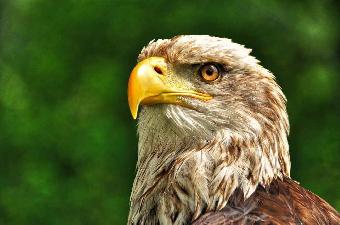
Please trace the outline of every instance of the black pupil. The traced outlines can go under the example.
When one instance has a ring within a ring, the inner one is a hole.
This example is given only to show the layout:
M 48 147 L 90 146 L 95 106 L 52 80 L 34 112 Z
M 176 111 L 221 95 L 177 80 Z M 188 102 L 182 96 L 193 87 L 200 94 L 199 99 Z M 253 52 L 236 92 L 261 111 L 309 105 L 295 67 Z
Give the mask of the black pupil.
M 209 66 L 206 70 L 206 74 L 209 76 L 213 75 L 214 71 L 214 68 L 211 66 Z

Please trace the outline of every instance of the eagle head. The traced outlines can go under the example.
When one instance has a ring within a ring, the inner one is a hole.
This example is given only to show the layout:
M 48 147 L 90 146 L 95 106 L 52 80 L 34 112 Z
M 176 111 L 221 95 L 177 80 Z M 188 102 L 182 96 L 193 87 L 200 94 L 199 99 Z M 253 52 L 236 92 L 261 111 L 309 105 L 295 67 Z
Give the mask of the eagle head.
M 168 225 L 175 215 L 181 215 L 183 224 L 199 215 L 205 210 L 221 208 L 227 204 L 230 196 L 238 187 L 246 197 L 250 196 L 258 185 L 267 185 L 276 177 L 289 176 L 290 164 L 287 139 L 289 128 L 285 97 L 272 74 L 260 65 L 257 59 L 250 55 L 251 50 L 228 39 L 202 35 L 185 35 L 163 40 L 151 41 L 140 53 L 137 64 L 131 73 L 128 85 L 128 99 L 131 112 L 135 119 L 139 113 L 139 122 L 138 126 L 139 142 L 137 173 L 131 197 L 130 224 L 148 220 L 145 224 L 153 224 L 153 221 L 161 221 Z

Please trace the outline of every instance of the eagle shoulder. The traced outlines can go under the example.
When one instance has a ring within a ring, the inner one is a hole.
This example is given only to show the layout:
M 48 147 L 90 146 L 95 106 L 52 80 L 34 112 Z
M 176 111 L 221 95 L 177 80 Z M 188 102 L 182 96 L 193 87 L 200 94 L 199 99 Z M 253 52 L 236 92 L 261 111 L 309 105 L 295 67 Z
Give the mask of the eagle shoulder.
M 230 200 L 230 202 L 223 210 L 216 212 L 208 212 L 204 214 L 192 223 L 194 225 L 276 225 L 315 225 L 333 225 L 340 224 L 340 214 L 325 201 L 316 195 L 300 186 L 297 182 L 289 178 L 285 178 L 281 180 L 278 179 L 272 182 L 269 188 L 258 187 L 256 191 L 253 195 L 244 201 L 241 193 L 235 193 Z

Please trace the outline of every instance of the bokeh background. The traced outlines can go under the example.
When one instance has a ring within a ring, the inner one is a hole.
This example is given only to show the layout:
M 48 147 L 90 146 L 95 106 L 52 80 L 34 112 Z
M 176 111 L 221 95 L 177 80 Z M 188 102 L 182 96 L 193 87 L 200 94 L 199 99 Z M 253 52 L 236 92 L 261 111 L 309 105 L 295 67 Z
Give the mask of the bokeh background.
M 0 224 L 9 225 L 39 224 L 60 225 L 65 224 L 76 225 L 80 224 L 113 225 L 126 224 L 130 192 L 134 176 L 137 151 L 136 121 L 132 120 L 128 108 L 126 90 L 128 76 L 142 47 L 152 39 L 167 38 L 180 34 L 207 34 L 230 38 L 253 49 L 253 54 L 262 61 L 263 65 L 274 73 L 287 96 L 291 128 L 290 140 L 292 164 L 292 177 L 306 187 L 324 198 L 340 210 L 340 91 L 340 9 L 338 1 L 258 1 L 254 0 L 242 1 L 150 1 L 78 0 L 9 0 L 0 2 Z

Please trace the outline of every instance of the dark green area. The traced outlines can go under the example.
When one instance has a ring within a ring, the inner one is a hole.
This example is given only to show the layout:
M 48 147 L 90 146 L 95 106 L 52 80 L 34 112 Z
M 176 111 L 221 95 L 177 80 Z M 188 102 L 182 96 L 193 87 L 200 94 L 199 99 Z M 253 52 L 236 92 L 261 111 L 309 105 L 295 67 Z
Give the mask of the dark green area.
M 80 224 L 117 225 L 126 223 L 129 200 L 137 154 L 136 122 L 131 119 L 127 103 L 126 86 L 129 74 L 142 47 L 152 39 L 167 38 L 180 34 L 207 34 L 230 38 L 253 49 L 253 54 L 262 61 L 263 65 L 274 73 L 287 96 L 291 128 L 290 142 L 292 163 L 292 176 L 302 184 L 340 209 L 340 154 L 340 15 L 340 7 L 331 1 L 218 1 L 149 1 L 69 0 L 10 0 L 0 2 L 0 224 L 8 225 L 39 224 L 59 225 L 63 224 L 76 225 Z

